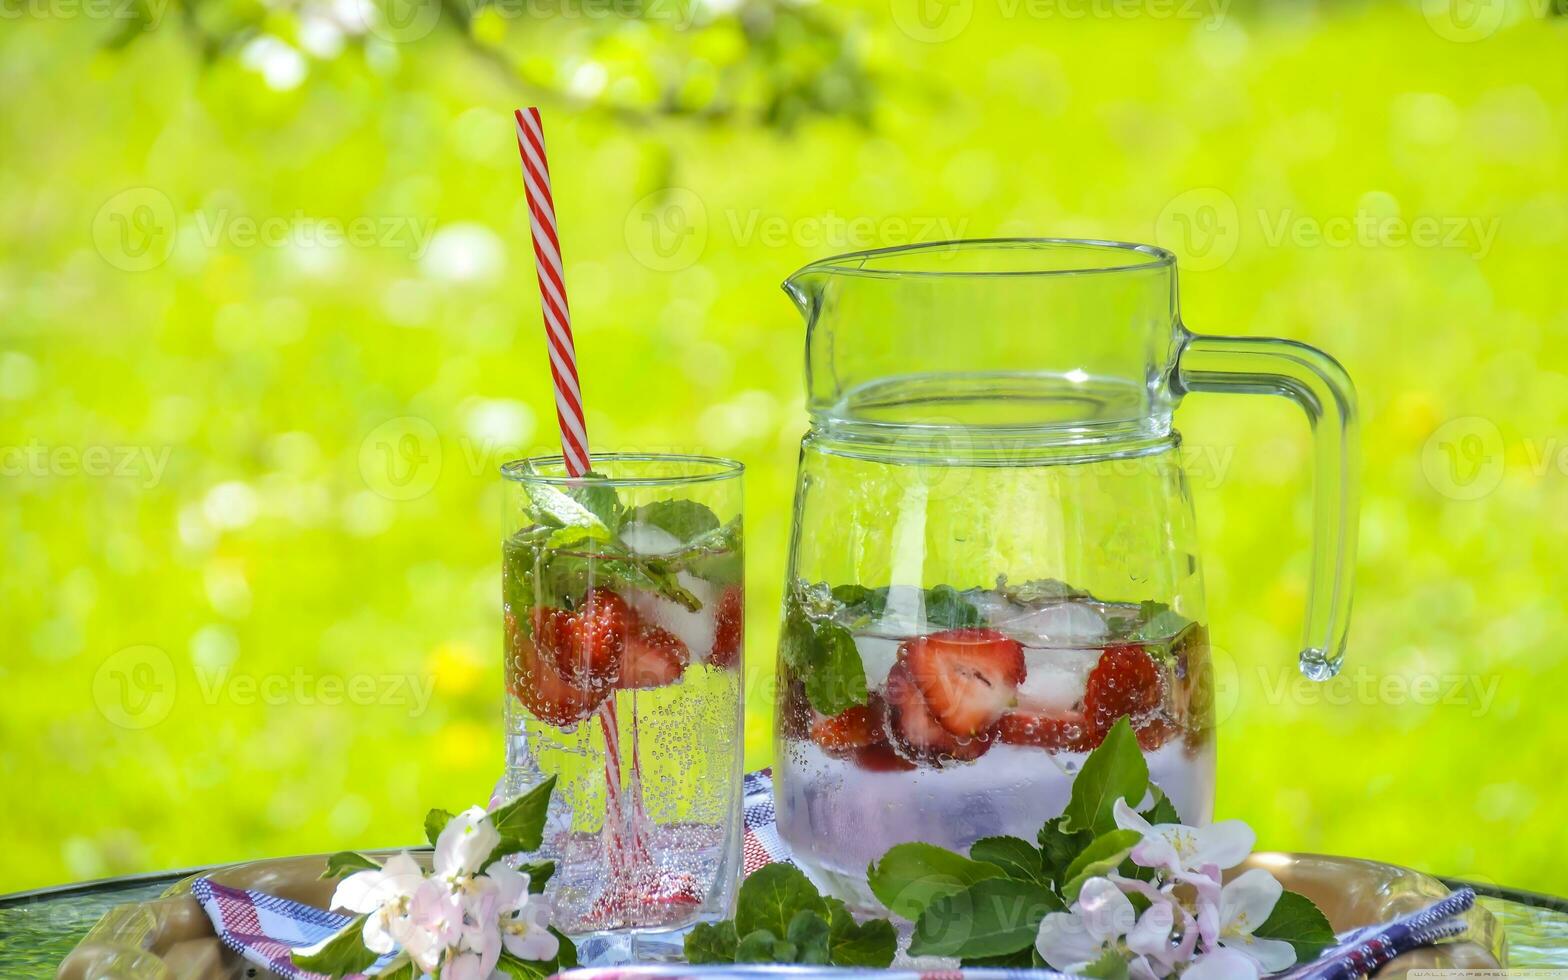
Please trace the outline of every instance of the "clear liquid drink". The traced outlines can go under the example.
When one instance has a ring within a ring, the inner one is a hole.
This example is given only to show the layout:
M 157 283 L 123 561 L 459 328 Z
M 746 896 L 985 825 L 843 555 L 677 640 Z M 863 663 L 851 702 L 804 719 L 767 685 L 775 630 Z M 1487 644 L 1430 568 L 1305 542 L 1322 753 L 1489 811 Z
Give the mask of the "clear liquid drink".
M 742 735 L 743 562 L 738 464 L 691 457 L 596 457 L 594 477 L 572 480 L 554 462 L 526 461 L 506 466 L 511 506 L 503 549 L 503 611 L 506 694 L 507 794 L 521 792 L 554 775 L 556 782 L 542 855 L 558 865 L 548 887 L 560 927 L 573 936 L 613 940 L 583 947 L 598 963 L 668 955 L 679 949 L 677 930 L 726 912 L 739 870 Z

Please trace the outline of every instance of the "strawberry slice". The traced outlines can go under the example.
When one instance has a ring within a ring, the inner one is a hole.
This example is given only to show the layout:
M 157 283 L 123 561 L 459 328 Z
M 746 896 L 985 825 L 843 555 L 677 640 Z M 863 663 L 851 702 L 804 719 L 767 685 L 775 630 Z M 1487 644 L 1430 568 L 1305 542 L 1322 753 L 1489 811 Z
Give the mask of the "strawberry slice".
M 939 766 L 948 761 L 970 761 L 982 755 L 989 749 L 992 736 L 989 731 L 972 737 L 961 737 L 948 730 L 933 713 L 913 676 L 913 672 L 908 661 L 899 660 L 890 671 L 884 693 L 888 709 L 888 729 L 895 744 L 909 760 L 930 762 Z
M 1003 715 L 998 724 L 998 733 L 1001 741 L 1008 744 L 1041 748 L 1051 751 L 1089 751 L 1099 743 L 1084 714 L 1073 711 L 1058 713 L 1028 710 L 1026 705 Z
M 626 635 L 635 618 L 631 609 L 619 595 L 605 587 L 597 587 L 588 591 L 575 611 L 559 609 L 535 609 L 533 616 L 535 635 L 561 675 L 576 686 L 597 690 L 606 689 L 615 683 L 619 675 Z
M 670 632 L 650 623 L 640 623 L 626 635 L 617 686 L 623 689 L 642 689 L 658 687 L 672 683 L 680 678 L 689 659 L 689 652 L 686 644 Z
M 900 659 L 907 661 L 913 679 L 933 715 L 948 732 L 960 736 L 973 736 L 989 730 L 1016 701 L 1017 687 L 1025 678 L 1026 670 L 1021 643 L 991 629 L 963 628 L 935 633 L 904 642 L 899 649 Z
M 894 772 L 915 770 L 917 766 L 900 755 L 887 743 L 877 743 L 854 749 L 849 756 L 860 769 L 876 772 Z
M 734 666 L 738 660 L 742 649 L 744 636 L 744 596 L 742 588 L 737 584 L 725 588 L 717 602 L 715 617 L 715 637 L 708 661 L 712 666 L 723 668 Z
M 1146 721 L 1137 727 L 1135 734 L 1140 747 L 1146 752 L 1152 751 L 1181 734 L 1180 729 L 1165 718 L 1157 716 Z
M 560 673 L 548 657 L 542 656 L 534 641 L 524 634 L 515 618 L 508 613 L 506 620 L 506 633 L 510 657 L 509 690 L 535 718 L 557 727 L 566 727 L 588 717 L 604 698 L 604 692 L 586 689 L 573 684 Z
M 854 706 L 835 716 L 818 716 L 810 728 L 810 737 L 831 755 L 844 756 L 877 743 L 886 744 L 885 727 L 885 704 L 879 694 L 871 693 L 867 704 Z
M 1162 671 L 1146 651 L 1138 645 L 1115 645 L 1106 647 L 1087 680 L 1084 699 L 1085 711 L 1091 725 L 1101 739 L 1120 716 L 1128 716 L 1136 729 L 1147 720 L 1148 715 L 1161 704 L 1163 693 Z

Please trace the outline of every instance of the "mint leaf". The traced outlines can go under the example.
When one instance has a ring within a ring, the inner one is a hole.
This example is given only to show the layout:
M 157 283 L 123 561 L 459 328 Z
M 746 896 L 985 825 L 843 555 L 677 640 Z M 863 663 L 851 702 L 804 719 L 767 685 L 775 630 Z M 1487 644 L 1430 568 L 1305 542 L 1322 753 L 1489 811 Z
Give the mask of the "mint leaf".
M 796 914 L 803 910 L 813 912 L 825 918 L 828 913 L 827 907 L 813 885 L 797 867 L 785 863 L 775 863 L 764 866 L 745 879 L 738 892 L 735 920 L 736 933 L 746 940 L 756 931 L 767 930 L 775 938 L 787 935 L 790 923 Z
M 542 843 L 544 826 L 550 800 L 557 778 L 552 775 L 531 790 L 490 812 L 490 820 L 502 839 L 481 866 L 485 867 L 514 853 L 537 851 Z
M 1090 878 L 1104 876 L 1120 865 L 1126 858 L 1131 849 L 1141 840 L 1141 834 L 1132 830 L 1112 830 L 1094 839 L 1074 860 L 1063 873 L 1064 884 L 1061 889 L 1062 898 L 1069 903 L 1075 901 L 1084 883 Z
M 589 537 L 599 540 L 610 540 L 613 536 L 612 523 L 617 523 L 618 501 L 613 502 L 614 488 L 573 488 L 573 493 L 568 494 L 548 484 L 524 482 L 523 487 L 533 506 L 532 510 L 541 525 L 555 529 L 566 528 L 580 529 Z M 601 491 L 608 491 L 610 499 L 606 498 Z
M 1128 638 L 1139 642 L 1152 643 L 1168 643 L 1193 623 L 1164 603 L 1153 601 L 1144 601 L 1139 604 L 1139 623 Z
M 686 499 L 668 499 L 648 503 L 633 509 L 627 516 L 628 521 L 653 526 L 665 531 L 682 543 L 687 544 L 720 527 L 720 521 L 711 509 L 702 503 Z
M 1015 586 L 1008 583 L 1005 576 L 998 576 L 996 591 L 1012 602 L 1027 606 L 1036 606 L 1046 602 L 1090 597 L 1090 593 L 1075 588 L 1058 579 L 1038 579 L 1026 581 Z
M 716 533 L 711 533 L 701 540 L 701 547 L 691 553 L 680 555 L 680 563 L 684 570 L 715 585 L 741 584 L 744 577 L 744 555 L 741 520 L 736 518 Z
M 436 844 L 440 833 L 455 816 L 449 811 L 437 808 L 433 808 L 427 812 L 424 823 L 424 829 L 427 841 L 433 848 Z
M 1124 956 L 1119 951 L 1111 950 L 1101 955 L 1098 959 L 1088 965 L 1077 970 L 1076 975 L 1093 978 L 1099 980 L 1126 980 L 1129 976 L 1129 966 Z
M 978 839 L 970 848 L 970 859 L 993 864 L 1001 868 L 1008 877 L 1036 882 L 1042 878 L 1042 854 L 1040 849 L 1017 837 L 996 836 Z
M 960 891 L 982 880 L 1004 877 L 1003 869 L 996 865 L 971 859 L 931 844 L 907 843 L 890 848 L 881 859 L 870 864 L 867 871 L 868 883 L 874 895 L 895 914 L 914 921 L 935 900 Z
M 1306 896 L 1286 889 L 1281 895 L 1267 920 L 1252 931 L 1255 937 L 1286 941 L 1295 949 L 1298 963 L 1307 963 L 1317 958 L 1323 950 L 1334 944 L 1335 938 L 1331 925 L 1322 911 Z
M 799 606 L 791 603 L 787 609 L 780 637 L 780 658 L 796 677 L 802 676 L 810 671 L 815 661 L 815 632 L 811 623 Z
M 962 597 L 951 586 L 941 585 L 925 591 L 925 615 L 928 622 L 949 629 L 980 626 L 984 621 L 977 608 Z
M 698 923 L 687 935 L 684 941 L 684 955 L 689 964 L 732 963 L 736 961 L 738 939 L 733 921 L 724 921 L 716 923 Z
M 804 909 L 794 914 L 786 934 L 786 940 L 796 947 L 795 962 L 816 965 L 826 965 L 829 961 L 829 946 L 830 928 L 828 920 L 815 911 Z
M 802 677 L 808 699 L 816 710 L 826 715 L 837 715 L 853 706 L 866 704 L 868 696 L 864 667 L 850 632 L 837 624 L 823 622 L 814 631 L 813 662 Z
M 918 919 L 909 948 L 911 956 L 931 955 L 969 957 L 996 956 L 1015 952 L 1032 946 L 1036 939 L 1041 921 L 1048 912 L 1061 910 L 1063 904 L 1048 889 L 1037 883 L 997 877 L 981 880 L 960 891 L 936 899 L 930 903 Z
M 364 971 L 378 959 L 378 955 L 364 946 L 362 938 L 363 928 L 369 916 L 363 914 L 354 918 L 337 933 L 314 946 L 291 951 L 291 959 L 297 967 L 335 977 Z
M 1073 782 L 1070 800 L 1064 814 L 1069 819 L 1066 828 L 1090 831 L 1097 834 L 1114 829 L 1113 808 L 1116 801 L 1126 799 L 1130 806 L 1136 806 L 1143 798 L 1148 788 L 1148 768 L 1128 719 L 1124 716 L 1118 719 L 1100 746 L 1091 752 Z
M 887 919 L 872 919 L 862 924 L 858 923 L 842 901 L 828 896 L 824 900 L 830 911 L 829 959 L 832 964 L 843 967 L 860 967 L 884 969 L 890 965 L 896 952 L 897 940 L 896 931 Z
M 735 963 L 763 963 L 776 962 L 789 963 L 794 961 L 794 947 L 778 938 L 767 929 L 757 929 L 747 934 L 739 940 L 735 955 Z
M 337 878 L 362 870 L 379 870 L 383 865 L 368 857 L 353 851 L 342 851 L 327 857 L 325 869 L 319 879 Z
M 872 619 L 880 618 L 885 611 L 889 591 L 887 587 L 874 588 L 853 584 L 844 584 L 832 587 L 831 594 L 835 601 L 842 605 L 846 614 L 850 617 Z

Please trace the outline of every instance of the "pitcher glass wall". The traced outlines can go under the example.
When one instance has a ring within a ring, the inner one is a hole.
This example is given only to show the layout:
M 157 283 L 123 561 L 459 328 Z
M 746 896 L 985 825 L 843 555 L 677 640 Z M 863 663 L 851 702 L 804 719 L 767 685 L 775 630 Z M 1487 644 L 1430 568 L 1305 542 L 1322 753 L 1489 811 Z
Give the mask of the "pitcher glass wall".
M 877 908 L 865 885 L 866 865 L 896 843 L 921 840 L 964 851 L 981 836 L 1013 835 L 1032 840 L 1044 820 L 1064 810 L 1073 774 L 1119 718 L 1128 717 L 1157 783 L 1189 824 L 1210 819 L 1215 771 L 1213 684 L 1193 508 L 1171 413 L 1193 391 L 1281 394 L 1302 405 L 1312 423 L 1317 464 L 1313 572 L 1299 665 L 1310 678 L 1332 677 L 1343 657 L 1354 555 L 1353 389 L 1339 364 L 1313 348 L 1285 340 L 1196 336 L 1179 321 L 1174 258 L 1156 247 L 1090 241 L 997 239 L 888 249 L 826 259 L 802 269 L 784 284 L 808 323 L 806 374 L 811 427 L 802 444 L 780 648 L 775 779 L 780 833 L 817 880 L 863 911 Z

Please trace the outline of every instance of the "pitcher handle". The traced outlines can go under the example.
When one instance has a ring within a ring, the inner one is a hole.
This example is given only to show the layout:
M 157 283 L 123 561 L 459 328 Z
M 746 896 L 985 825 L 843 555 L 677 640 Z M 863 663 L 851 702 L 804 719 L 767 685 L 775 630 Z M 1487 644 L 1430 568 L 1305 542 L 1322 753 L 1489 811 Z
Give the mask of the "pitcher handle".
M 1338 673 L 1344 656 L 1351 607 L 1357 532 L 1359 454 L 1355 389 L 1347 373 L 1333 357 L 1311 346 L 1286 339 L 1194 335 L 1184 332 L 1171 385 L 1178 397 L 1189 391 L 1283 395 L 1300 405 L 1310 420 L 1315 461 L 1313 536 L 1311 579 L 1299 665 L 1304 676 L 1324 681 Z

